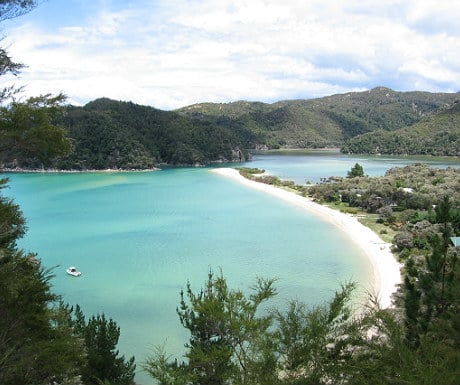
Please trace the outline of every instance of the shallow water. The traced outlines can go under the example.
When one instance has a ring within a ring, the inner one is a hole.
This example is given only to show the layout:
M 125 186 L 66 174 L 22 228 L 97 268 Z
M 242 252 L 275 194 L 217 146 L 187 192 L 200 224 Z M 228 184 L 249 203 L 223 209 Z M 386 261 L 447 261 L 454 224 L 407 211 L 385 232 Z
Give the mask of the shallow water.
M 104 312 L 121 326 L 120 351 L 127 356 L 135 355 L 139 369 L 152 347 L 166 342 L 166 350 L 180 358 L 187 335 L 180 325 L 175 309 L 179 301 L 179 293 L 189 279 L 194 290 L 199 290 L 207 277 L 208 270 L 223 271 L 231 287 L 245 289 L 251 285 L 257 276 L 278 278 L 277 287 L 280 294 L 268 305 L 284 307 L 289 299 L 300 299 L 312 305 L 330 299 L 340 283 L 351 279 L 359 281 L 363 290 L 368 288 L 372 279 L 371 268 L 361 251 L 331 225 L 267 194 L 253 190 L 203 168 L 180 168 L 153 172 L 127 173 L 35 174 L 11 174 L 9 194 L 20 204 L 29 225 L 27 236 L 20 242 L 20 246 L 37 253 L 46 267 L 54 267 L 53 288 L 70 304 L 80 304 L 87 315 Z M 295 155 L 257 156 L 249 166 L 264 168 L 276 175 L 290 179 L 316 180 L 323 176 L 344 175 L 356 162 L 355 158 L 317 154 L 312 157 Z M 68 276 L 64 269 L 73 264 L 84 273 L 79 279 Z M 154 383 L 141 371 L 135 379 L 142 384 Z M 390 163 L 377 162 L 374 171 L 382 174 Z M 367 174 L 374 161 L 361 160 Z

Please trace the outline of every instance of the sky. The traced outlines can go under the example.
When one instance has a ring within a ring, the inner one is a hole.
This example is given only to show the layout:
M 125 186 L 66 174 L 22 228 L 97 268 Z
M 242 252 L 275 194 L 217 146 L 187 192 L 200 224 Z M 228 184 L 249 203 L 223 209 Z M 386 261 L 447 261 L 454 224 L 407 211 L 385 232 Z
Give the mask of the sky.
M 306 99 L 384 86 L 400 91 L 460 92 L 460 1 L 442 0 L 121 0 L 41 0 L 38 7 L 26 15 L 1 23 L 0 32 L 4 37 L 2 43 L 14 60 L 28 65 L 17 78 L 1 76 L 0 83 L 13 82 L 18 86 L 25 86 L 24 96 L 65 93 L 70 104 L 82 105 L 101 96 L 169 110 L 203 102 L 226 103 L 239 100 L 261 101 L 269 103 L 289 99 Z

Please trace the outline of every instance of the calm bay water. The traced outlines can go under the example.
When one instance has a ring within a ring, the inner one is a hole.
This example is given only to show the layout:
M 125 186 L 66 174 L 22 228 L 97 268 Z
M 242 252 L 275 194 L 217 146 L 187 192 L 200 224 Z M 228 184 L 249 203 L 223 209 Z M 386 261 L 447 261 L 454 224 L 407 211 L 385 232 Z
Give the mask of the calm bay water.
M 8 192 L 21 207 L 28 222 L 29 230 L 19 246 L 37 253 L 46 267 L 54 267 L 53 287 L 67 303 L 80 304 L 86 315 L 104 312 L 121 326 L 120 351 L 127 356 L 135 355 L 138 364 L 144 360 L 153 346 L 166 343 L 166 350 L 180 358 L 187 335 L 174 311 L 179 301 L 179 293 L 189 279 L 194 290 L 199 290 L 206 279 L 209 269 L 222 270 L 231 287 L 247 289 L 258 276 L 278 278 L 279 296 L 269 305 L 282 307 L 291 299 L 300 299 L 312 305 L 329 299 L 340 283 L 351 279 L 359 281 L 364 291 L 372 280 L 370 267 L 361 251 L 331 225 L 270 196 L 243 186 L 226 178 L 212 173 L 206 168 L 180 168 L 153 172 L 128 173 L 32 174 L 10 174 L 10 188 Z M 328 153 L 297 154 L 257 155 L 247 166 L 263 168 L 275 175 L 302 183 L 334 175 L 344 175 L 358 161 L 368 175 L 382 175 L 388 168 L 418 161 L 413 159 L 357 158 Z M 73 264 L 84 273 L 79 279 L 66 275 L 65 268 Z M 135 378 L 142 384 L 153 383 L 141 370 Z M 435 162 L 434 165 L 460 167 L 459 163 Z
M 387 170 L 394 167 L 401 167 L 418 162 L 429 164 L 430 166 L 443 168 L 448 167 L 460 168 L 460 160 L 449 158 L 435 158 L 426 156 L 416 157 L 372 156 L 353 156 L 337 153 L 330 151 L 289 151 L 281 152 L 265 153 L 261 152 L 255 155 L 253 161 L 247 163 L 247 167 L 256 167 L 266 169 L 270 174 L 278 176 L 281 178 L 292 180 L 299 184 L 303 184 L 307 182 L 319 183 L 321 178 L 327 178 L 331 176 L 339 176 L 346 177 L 348 171 L 357 163 L 363 166 L 366 175 L 373 176 L 383 176 Z

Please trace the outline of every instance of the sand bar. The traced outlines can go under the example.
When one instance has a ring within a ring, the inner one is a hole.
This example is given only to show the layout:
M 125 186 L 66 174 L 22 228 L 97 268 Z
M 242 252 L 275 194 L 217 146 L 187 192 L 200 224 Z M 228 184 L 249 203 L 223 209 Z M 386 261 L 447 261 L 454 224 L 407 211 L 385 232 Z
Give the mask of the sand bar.
M 219 168 L 211 170 L 220 175 L 231 178 L 247 186 L 272 195 L 284 200 L 317 216 L 323 220 L 329 221 L 350 237 L 352 241 L 362 249 L 372 265 L 374 275 L 372 292 L 376 295 L 382 308 L 386 308 L 391 306 L 391 296 L 397 290 L 397 286 L 401 281 L 400 265 L 390 250 L 391 245 L 383 241 L 377 234 L 367 227 L 361 224 L 356 217 L 338 211 L 314 202 L 310 199 L 271 185 L 253 181 L 241 176 L 237 170 L 229 168 Z

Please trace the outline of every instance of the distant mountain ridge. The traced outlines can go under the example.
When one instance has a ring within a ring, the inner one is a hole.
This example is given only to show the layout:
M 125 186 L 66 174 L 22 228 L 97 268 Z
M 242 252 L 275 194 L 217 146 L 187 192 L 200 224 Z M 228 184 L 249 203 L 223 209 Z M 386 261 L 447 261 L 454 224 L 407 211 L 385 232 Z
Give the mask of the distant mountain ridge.
M 269 104 L 260 102 L 206 103 L 192 105 L 173 111 L 165 111 L 128 102 L 121 102 L 104 98 L 93 101 L 82 107 L 70 107 L 63 123 L 67 128 L 75 144 L 74 154 L 58 163 L 58 168 L 150 168 L 161 163 L 186 165 L 245 160 L 248 155 L 245 149 L 296 148 L 315 148 L 336 147 L 350 153 L 423 154 L 460 156 L 458 141 L 459 135 L 458 93 L 397 92 L 385 87 L 378 87 L 368 91 L 353 92 L 306 100 L 287 100 Z
M 65 127 L 68 131 L 74 150 L 70 156 L 55 159 L 53 166 L 60 169 L 143 169 L 152 168 L 160 164 L 183 165 L 203 165 L 215 162 L 230 162 L 246 160 L 250 149 L 297 148 L 340 148 L 346 153 L 422 154 L 460 156 L 459 140 L 460 132 L 459 93 L 399 92 L 383 87 L 378 87 L 368 91 L 353 92 L 306 100 L 287 100 L 270 104 L 259 102 L 240 101 L 229 103 L 204 103 L 188 106 L 172 111 L 163 111 L 152 107 L 103 98 L 95 100 L 82 107 L 69 106 L 63 119 L 56 123 Z M 14 159 L 14 163 L 24 167 L 41 167 L 34 159 Z
M 237 102 L 224 104 L 210 103 L 197 104 L 176 110 L 183 115 L 221 125 L 240 125 L 251 128 L 262 146 L 270 148 L 284 147 L 299 148 L 340 147 L 348 140 L 362 134 L 379 130 L 394 131 L 415 124 L 425 117 L 453 105 L 460 97 L 459 93 L 397 92 L 385 87 L 378 87 L 371 90 L 362 92 L 353 92 L 306 100 L 289 100 L 268 104 L 257 102 Z

